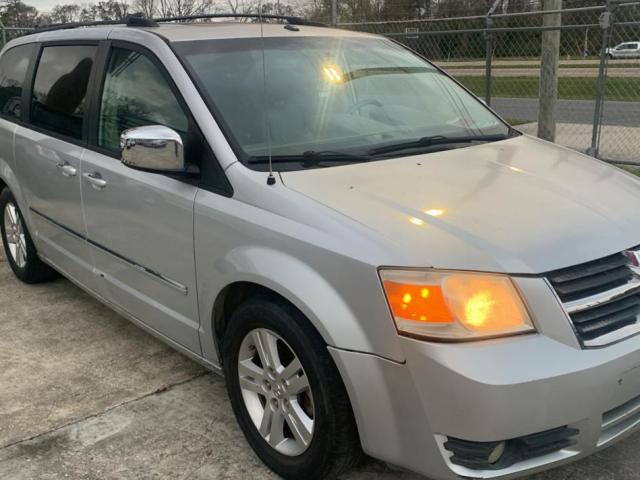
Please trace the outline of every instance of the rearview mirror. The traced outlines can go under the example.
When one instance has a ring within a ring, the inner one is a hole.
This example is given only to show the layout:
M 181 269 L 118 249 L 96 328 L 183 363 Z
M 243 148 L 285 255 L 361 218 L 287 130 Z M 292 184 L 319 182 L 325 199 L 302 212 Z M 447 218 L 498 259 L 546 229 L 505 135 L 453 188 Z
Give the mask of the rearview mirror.
M 152 125 L 132 128 L 124 131 L 120 136 L 121 160 L 123 164 L 132 168 L 163 172 L 185 172 L 185 166 L 182 140 L 179 134 L 170 128 L 160 125 Z

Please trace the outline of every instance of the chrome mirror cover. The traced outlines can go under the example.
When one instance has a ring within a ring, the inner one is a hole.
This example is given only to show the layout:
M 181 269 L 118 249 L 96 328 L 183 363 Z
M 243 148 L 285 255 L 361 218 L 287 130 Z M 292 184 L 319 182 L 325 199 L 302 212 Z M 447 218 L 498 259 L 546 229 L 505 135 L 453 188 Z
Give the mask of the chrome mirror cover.
M 178 133 L 172 129 L 161 125 L 152 125 L 133 128 L 123 131 L 120 137 L 121 159 L 123 164 L 132 168 L 163 172 L 181 172 L 185 170 L 184 151 L 182 139 Z

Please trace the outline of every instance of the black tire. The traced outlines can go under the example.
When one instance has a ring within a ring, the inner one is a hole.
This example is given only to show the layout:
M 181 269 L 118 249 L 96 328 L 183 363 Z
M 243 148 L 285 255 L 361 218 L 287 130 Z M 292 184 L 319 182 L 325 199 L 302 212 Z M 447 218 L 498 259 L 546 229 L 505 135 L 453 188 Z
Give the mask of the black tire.
M 356 466 L 363 456 L 352 410 L 344 384 L 323 340 L 307 319 L 295 307 L 280 299 L 261 296 L 247 301 L 232 314 L 223 341 L 223 362 L 228 391 L 233 409 L 239 424 L 248 442 L 262 461 L 272 470 L 285 479 L 321 479 L 334 478 Z M 272 447 L 260 434 L 248 412 L 241 392 L 238 371 L 238 358 L 243 339 L 253 330 L 258 328 L 271 330 L 283 339 L 298 358 L 308 378 L 313 397 L 314 411 L 314 429 L 312 438 L 306 450 L 297 456 L 285 456 Z
M 59 277 L 58 273 L 39 259 L 35 246 L 28 231 L 24 218 L 13 195 L 8 188 L 4 188 L 0 193 L 0 234 L 4 248 L 5 256 L 12 270 L 18 279 L 28 284 L 36 284 L 50 281 Z M 5 227 L 4 215 L 7 204 L 11 204 L 15 206 L 18 215 L 24 232 L 26 247 L 26 262 L 24 266 L 19 266 L 10 252 Z

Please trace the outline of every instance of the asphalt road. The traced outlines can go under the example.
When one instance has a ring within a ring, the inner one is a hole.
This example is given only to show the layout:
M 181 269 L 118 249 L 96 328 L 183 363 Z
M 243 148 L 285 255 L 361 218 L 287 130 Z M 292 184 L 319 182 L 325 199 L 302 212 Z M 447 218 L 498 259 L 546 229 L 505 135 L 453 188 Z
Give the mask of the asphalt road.
M 179 480 L 215 480 L 276 479 L 260 462 L 246 443 L 234 419 L 222 379 L 210 373 L 140 330 L 63 279 L 45 285 L 27 286 L 17 281 L 0 255 L 0 479 L 15 480 Z M 636 434 L 610 448 L 575 463 L 533 476 L 527 480 L 638 480 L 640 470 L 640 435 Z M 392 470 L 380 462 L 369 461 L 341 480 L 420 480 L 417 476 Z
M 492 101 L 492 107 L 507 120 L 537 121 L 538 109 L 538 99 L 516 98 L 508 98 L 494 97 Z M 606 101 L 604 109 L 604 125 L 638 127 L 640 123 L 640 102 Z M 589 124 L 593 122 L 595 102 L 586 100 L 559 100 L 556 111 L 559 123 Z

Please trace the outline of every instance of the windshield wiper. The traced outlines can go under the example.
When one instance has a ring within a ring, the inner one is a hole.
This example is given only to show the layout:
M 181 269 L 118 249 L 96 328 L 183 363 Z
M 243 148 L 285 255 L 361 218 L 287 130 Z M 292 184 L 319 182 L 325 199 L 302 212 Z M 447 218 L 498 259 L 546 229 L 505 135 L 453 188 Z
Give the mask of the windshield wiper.
M 302 153 L 303 165 L 306 167 L 314 166 L 326 161 L 331 162 L 365 162 L 371 160 L 371 156 L 360 155 L 328 150 L 320 151 L 316 151 L 310 150 Z
M 272 163 L 301 163 L 303 167 L 307 168 L 319 165 L 323 163 L 350 163 L 365 162 L 371 160 L 370 156 L 359 155 L 336 151 L 324 150 L 326 151 L 318 151 L 308 150 L 299 155 L 276 155 L 271 158 Z M 247 163 L 254 164 L 265 164 L 269 162 L 269 156 L 251 157 Z
M 371 156 L 382 155 L 398 151 L 428 147 L 435 145 L 442 145 L 466 143 L 481 142 L 490 142 L 508 139 L 510 135 L 498 134 L 496 135 L 466 136 L 454 137 L 449 137 L 438 135 L 423 137 L 417 140 L 397 143 L 374 148 L 369 150 L 367 154 Z

